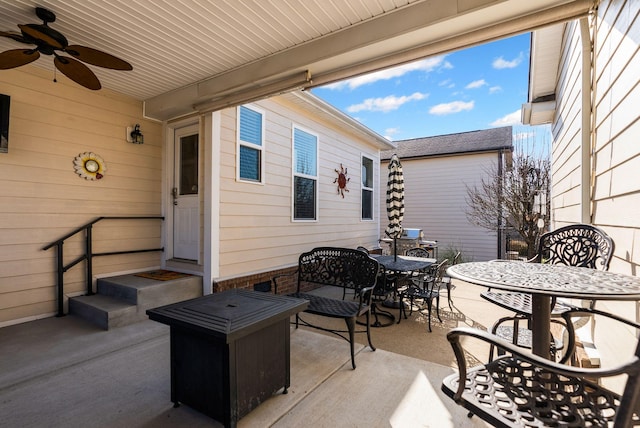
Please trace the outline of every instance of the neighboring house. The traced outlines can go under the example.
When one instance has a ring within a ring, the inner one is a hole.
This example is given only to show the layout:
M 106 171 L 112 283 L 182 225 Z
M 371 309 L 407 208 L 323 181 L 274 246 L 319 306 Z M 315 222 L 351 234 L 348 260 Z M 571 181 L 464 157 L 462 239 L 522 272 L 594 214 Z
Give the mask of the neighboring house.
M 422 229 L 426 240 L 438 241 L 439 252 L 462 251 L 465 260 L 483 261 L 503 257 L 504 241 L 498 232 L 492 232 L 471 224 L 467 216 L 467 187 L 479 186 L 482 180 L 488 178 L 490 171 L 509 166 L 513 149 L 511 126 L 491 129 L 407 140 L 396 141 L 398 148 L 381 152 L 380 215 L 384 216 L 386 212 L 386 188 L 388 161 L 395 152 L 399 156 L 403 168 L 405 191 L 404 227 Z M 386 225 L 383 217 L 380 234 L 383 238 Z
M 307 92 L 289 93 L 253 103 L 163 124 L 141 117 L 141 102 L 109 91 L 92 92 L 69 81 L 52 82 L 50 72 L 29 66 L 0 72 L 0 93 L 11 96 L 8 153 L 0 153 L 0 234 L 0 326 L 51 316 L 56 312 L 56 249 L 43 251 L 43 247 L 101 216 L 164 216 L 164 220 L 105 220 L 93 226 L 94 253 L 165 247 L 163 251 L 95 258 L 92 279 L 162 267 L 202 275 L 204 294 L 230 287 L 249 287 L 296 263 L 298 254 L 317 245 L 347 246 L 376 245 L 379 234 L 379 150 L 393 147 L 390 142 Z M 74 158 L 83 153 L 95 153 L 106 167 L 100 179 L 86 179 L 75 173 Z M 83 262 L 64 274 L 64 298 L 86 293 Z M 64 244 L 66 264 L 83 254 L 83 233 Z M 126 141 L 126 127 L 139 123 L 145 144 L 132 144 Z M 335 181 L 342 167 L 349 179 L 342 196 Z
M 640 259 L 640 113 L 640 2 L 634 0 L 600 1 L 592 16 L 535 31 L 532 37 L 531 70 L 529 90 L 529 103 L 523 106 L 523 122 L 534 125 L 551 122 L 553 139 L 552 150 L 552 228 L 580 222 L 593 224 L 605 230 L 615 240 L 615 251 L 610 270 L 637 276 Z M 604 323 L 601 331 L 596 330 L 596 339 L 605 340 L 605 345 L 597 345 L 607 366 L 632 350 L 636 340 L 635 331 L 629 331 L 627 339 L 618 337 L 615 343 L 606 343 L 609 334 Z M 632 319 L 637 318 L 638 304 L 600 301 L 597 307 Z

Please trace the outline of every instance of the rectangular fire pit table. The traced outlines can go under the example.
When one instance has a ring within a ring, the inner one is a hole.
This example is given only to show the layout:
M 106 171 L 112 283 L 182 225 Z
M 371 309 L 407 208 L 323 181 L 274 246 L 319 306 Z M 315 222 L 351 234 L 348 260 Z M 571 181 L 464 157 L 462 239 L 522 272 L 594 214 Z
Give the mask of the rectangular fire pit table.
M 234 289 L 148 310 L 147 314 L 150 319 L 170 326 L 171 399 L 175 407 L 183 403 L 223 423 L 228 427 L 234 427 L 240 419 L 282 387 L 285 394 L 290 384 L 290 317 L 306 308 L 308 304 L 307 300 L 252 291 Z

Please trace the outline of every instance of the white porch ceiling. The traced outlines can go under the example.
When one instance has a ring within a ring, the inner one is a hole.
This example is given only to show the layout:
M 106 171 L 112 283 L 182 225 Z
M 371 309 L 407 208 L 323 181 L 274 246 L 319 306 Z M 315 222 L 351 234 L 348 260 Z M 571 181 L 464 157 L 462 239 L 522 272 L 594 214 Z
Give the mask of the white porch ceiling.
M 105 88 L 145 101 L 145 115 L 162 120 L 240 102 L 302 86 L 298 81 L 307 70 L 314 81 L 303 86 L 323 84 L 383 68 L 538 28 L 585 14 L 593 3 L 589 0 L 190 0 L 0 0 L 0 31 L 18 30 L 17 24 L 40 23 L 34 12 L 35 6 L 45 7 L 57 15 L 57 21 L 48 25 L 64 34 L 71 44 L 85 45 L 111 53 L 131 63 L 133 71 L 114 71 L 91 66 Z M 25 46 L 7 38 L 0 38 L 0 52 Z M 52 57 L 42 56 L 33 65 L 54 71 Z

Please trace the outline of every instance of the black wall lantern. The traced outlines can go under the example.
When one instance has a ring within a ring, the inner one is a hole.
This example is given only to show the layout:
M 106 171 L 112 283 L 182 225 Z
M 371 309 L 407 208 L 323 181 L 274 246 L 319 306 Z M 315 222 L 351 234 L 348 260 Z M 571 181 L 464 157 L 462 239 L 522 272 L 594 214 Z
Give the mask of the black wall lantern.
M 132 131 L 130 126 L 127 129 L 129 134 L 127 140 L 132 143 L 137 144 L 143 144 L 144 142 L 144 137 L 140 130 L 140 125 L 138 124 L 137 123 Z

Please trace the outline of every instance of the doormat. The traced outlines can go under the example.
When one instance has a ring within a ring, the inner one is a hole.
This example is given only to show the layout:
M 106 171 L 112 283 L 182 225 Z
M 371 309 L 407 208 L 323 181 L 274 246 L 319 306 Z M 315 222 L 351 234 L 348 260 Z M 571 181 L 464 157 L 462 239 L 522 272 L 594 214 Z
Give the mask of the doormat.
M 147 278 L 162 281 L 166 281 L 180 278 L 184 277 L 193 276 L 189 274 L 177 272 L 166 270 L 153 270 L 155 271 L 141 272 L 143 273 L 134 274 L 135 276 Z

